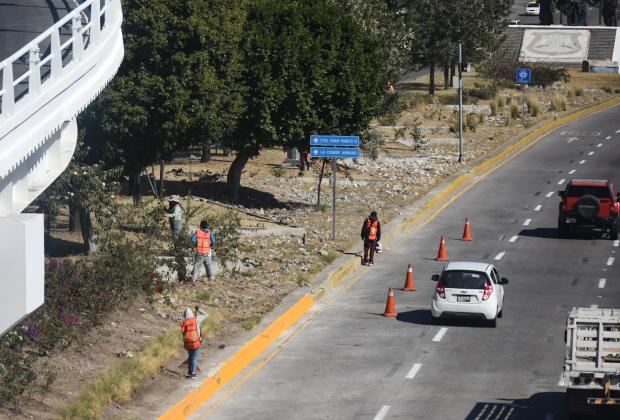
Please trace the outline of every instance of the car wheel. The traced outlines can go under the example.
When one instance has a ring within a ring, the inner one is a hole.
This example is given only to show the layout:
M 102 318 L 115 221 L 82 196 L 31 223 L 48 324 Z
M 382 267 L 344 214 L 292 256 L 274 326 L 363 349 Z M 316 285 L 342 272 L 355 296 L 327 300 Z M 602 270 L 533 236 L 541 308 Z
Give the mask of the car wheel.
M 440 319 L 441 318 L 438 318 L 431 316 L 431 324 L 434 325 L 439 325 L 441 324 Z
M 558 236 L 561 238 L 566 238 L 569 236 L 570 232 L 570 226 L 566 223 L 560 220 L 558 220 Z
M 617 220 L 613 222 L 610 228 L 610 239 L 613 240 L 617 240 L 619 235 L 619 227 L 618 220 Z
M 497 317 L 498 318 L 502 318 L 503 316 L 503 306 L 502 309 L 498 312 Z

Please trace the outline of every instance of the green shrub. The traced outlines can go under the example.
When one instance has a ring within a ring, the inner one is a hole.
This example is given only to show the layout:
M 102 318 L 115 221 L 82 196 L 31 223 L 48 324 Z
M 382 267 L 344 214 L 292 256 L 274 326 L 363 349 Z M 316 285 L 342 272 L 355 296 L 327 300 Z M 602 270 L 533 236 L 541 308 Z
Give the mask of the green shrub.
M 253 327 L 260 323 L 262 317 L 258 315 L 251 315 L 242 321 L 241 326 L 247 331 L 251 330 Z
M 559 112 L 566 111 L 567 107 L 567 101 L 564 95 L 558 94 L 556 94 L 552 97 L 550 109 Z
M 479 119 L 478 115 L 474 113 L 469 113 L 471 114 L 468 114 L 465 120 L 466 124 L 468 128 L 475 132 L 479 124 Z
M 331 264 L 336 258 L 336 253 L 332 251 L 330 251 L 325 255 L 321 255 L 320 258 L 322 261 L 328 264 Z
M 608 86 L 604 86 L 603 88 L 602 86 L 602 90 L 606 93 L 610 94 L 613 93 L 613 89 L 612 88 Z
M 277 178 L 281 178 L 284 174 L 285 170 L 281 167 L 275 166 L 271 168 L 271 172 L 273 176 Z
M 614 89 L 614 93 L 616 94 L 620 94 L 620 89 Z
M 464 89 L 464 95 L 484 100 L 493 99 L 497 96 L 497 87 L 490 84 L 485 85 L 475 84 L 475 87 L 472 89 Z

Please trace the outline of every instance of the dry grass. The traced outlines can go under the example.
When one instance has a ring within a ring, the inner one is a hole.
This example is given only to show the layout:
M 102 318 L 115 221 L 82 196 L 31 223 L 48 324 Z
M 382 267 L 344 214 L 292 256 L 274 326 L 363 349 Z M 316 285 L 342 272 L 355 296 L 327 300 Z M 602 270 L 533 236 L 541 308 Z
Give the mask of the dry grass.
M 567 110 L 567 101 L 565 96 L 560 94 L 554 94 L 554 95 L 551 100 L 550 110 L 555 111 L 561 112 Z
M 589 88 L 601 88 L 608 87 L 612 89 L 620 89 L 620 74 L 589 73 L 584 73 L 577 70 L 570 71 L 571 80 L 571 84 L 588 87 Z
M 141 385 L 145 378 L 154 374 L 172 357 L 176 355 L 182 348 L 182 341 L 179 327 L 173 327 L 149 340 L 141 352 L 134 357 L 121 360 L 114 366 L 109 369 L 79 395 L 63 412 L 59 418 L 64 419 L 89 419 L 98 418 L 104 408 L 113 402 L 123 403 L 131 400 L 134 391 Z M 218 329 L 224 317 L 222 312 L 212 311 L 202 327 L 203 336 L 207 337 Z
M 526 100 L 527 109 L 529 114 L 535 117 L 539 116 L 542 111 L 542 106 L 538 99 L 539 98 L 537 98 L 533 96 L 528 96 Z

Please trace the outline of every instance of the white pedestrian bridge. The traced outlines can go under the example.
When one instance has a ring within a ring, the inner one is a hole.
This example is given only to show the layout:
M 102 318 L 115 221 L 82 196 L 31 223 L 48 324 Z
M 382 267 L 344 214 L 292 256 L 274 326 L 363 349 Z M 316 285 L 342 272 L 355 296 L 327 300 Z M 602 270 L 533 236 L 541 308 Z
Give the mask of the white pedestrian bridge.
M 0 63 L 0 335 L 5 332 L 43 303 L 44 277 L 43 215 L 21 212 L 57 178 L 69 164 L 77 143 L 77 128 L 76 117 L 101 91 L 113 77 L 121 64 L 124 52 L 121 28 L 122 12 L 120 0 L 85 0 L 33 40 Z

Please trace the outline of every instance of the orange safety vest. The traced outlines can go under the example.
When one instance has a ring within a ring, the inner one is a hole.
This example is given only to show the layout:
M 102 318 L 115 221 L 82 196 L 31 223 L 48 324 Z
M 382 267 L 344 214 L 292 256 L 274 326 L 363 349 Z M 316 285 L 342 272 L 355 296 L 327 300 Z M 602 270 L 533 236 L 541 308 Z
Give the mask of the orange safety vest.
M 198 349 L 201 345 L 201 338 L 198 330 L 197 319 L 196 317 L 191 317 L 181 323 L 182 333 L 183 333 L 184 347 L 187 350 L 194 350 Z
M 367 222 L 367 227 L 369 230 L 368 237 L 366 237 L 370 240 L 374 240 L 377 238 L 378 224 L 378 220 L 375 220 L 373 223 L 369 218 Z
M 209 254 L 211 247 L 211 233 L 209 229 L 205 232 L 200 229 L 196 231 L 196 252 L 199 254 Z

